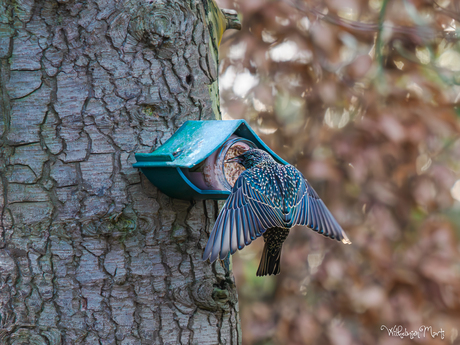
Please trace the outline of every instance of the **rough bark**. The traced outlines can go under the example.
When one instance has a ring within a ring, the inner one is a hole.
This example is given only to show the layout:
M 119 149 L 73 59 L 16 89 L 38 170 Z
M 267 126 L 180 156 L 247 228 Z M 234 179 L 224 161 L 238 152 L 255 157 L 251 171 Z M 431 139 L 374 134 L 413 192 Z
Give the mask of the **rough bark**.
M 212 265 L 199 260 L 218 209 L 215 202 L 190 202 L 171 199 L 157 191 L 133 166 L 135 152 L 151 152 L 167 140 L 185 120 L 214 119 L 218 111 L 218 98 L 209 96 L 217 86 L 217 68 L 212 45 L 213 25 L 206 20 L 210 2 L 197 0 L 139 1 L 88 0 L 84 1 L 60 0 L 38 1 L 30 0 L 0 1 L 0 115 L 1 145 L 0 312 L 0 344 L 239 344 L 240 340 L 237 299 L 232 274 L 220 263 Z

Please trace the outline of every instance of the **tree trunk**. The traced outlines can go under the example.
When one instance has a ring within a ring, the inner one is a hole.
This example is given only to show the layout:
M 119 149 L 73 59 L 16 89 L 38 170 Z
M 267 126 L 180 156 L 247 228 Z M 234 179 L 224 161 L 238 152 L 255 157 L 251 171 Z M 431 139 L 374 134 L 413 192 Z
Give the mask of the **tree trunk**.
M 190 202 L 171 199 L 159 192 L 133 167 L 135 152 L 151 152 L 166 141 L 186 120 L 213 119 L 219 114 L 217 88 L 216 37 L 219 33 L 211 19 L 213 0 L 125 1 L 103 0 L 0 1 L 1 154 L 0 305 L 0 344 L 239 344 L 240 338 L 237 297 L 232 274 L 221 262 L 212 265 L 199 259 L 218 211 L 216 201 Z

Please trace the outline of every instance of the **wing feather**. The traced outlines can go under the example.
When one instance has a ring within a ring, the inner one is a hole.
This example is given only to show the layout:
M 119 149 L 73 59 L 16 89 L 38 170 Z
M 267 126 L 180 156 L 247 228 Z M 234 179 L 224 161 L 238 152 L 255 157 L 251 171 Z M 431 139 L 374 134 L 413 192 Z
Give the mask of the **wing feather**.
M 239 232 L 238 230 L 238 250 L 240 250 L 244 248 L 245 246 L 245 229 L 244 229 L 242 220 L 240 215 L 238 215 L 237 220 L 237 225 L 240 230 Z
M 317 217 L 317 213 L 315 199 L 309 198 L 309 201 L 311 206 L 309 210 L 310 212 L 311 210 L 312 222 L 312 228 L 314 231 L 318 231 L 319 230 Z
M 231 232 L 231 239 L 230 237 L 231 245 L 231 254 L 235 253 L 237 249 L 237 235 L 239 231 L 239 230 L 236 225 L 235 219 L 236 215 L 239 210 L 235 210 L 231 210 L 229 213 L 229 220 Z
M 316 213 L 317 221 L 317 225 L 319 233 L 323 234 L 327 229 L 326 225 L 324 221 L 324 216 L 320 207 L 319 208 L 318 200 L 314 200 L 314 205 Z
M 305 225 L 323 235 L 347 244 L 351 243 L 343 230 L 331 213 L 308 182 L 302 177 L 301 183 L 305 185 L 299 188 L 298 198 L 296 205 L 302 209 L 299 216 L 295 218 L 295 224 L 300 225 Z
M 228 233 L 226 226 L 225 217 L 226 219 L 227 213 L 222 215 L 224 219 L 221 223 L 223 228 L 221 231 L 216 231 L 212 250 L 211 255 L 211 262 L 216 260 L 221 250 L 222 242 L 222 234 Z
M 211 233 L 204 251 L 203 256 L 203 260 L 204 260 L 208 259 L 211 254 L 214 242 L 215 237 L 217 230 L 220 227 L 217 225 L 220 221 L 220 217 L 219 216 L 215 223 L 214 227 Z
M 244 235 L 244 239 L 245 245 L 249 245 L 252 241 L 250 234 L 250 228 L 249 221 L 248 217 L 245 217 L 242 209 L 241 212 L 240 217 L 241 221 L 241 225 Z
M 237 250 L 242 248 L 264 233 L 266 229 L 280 225 L 280 216 L 277 211 L 272 209 L 273 205 L 270 199 L 258 190 L 250 187 L 246 176 L 251 171 L 247 170 L 240 175 L 237 180 L 227 201 L 222 209 L 214 226 L 204 252 L 203 256 L 203 260 L 210 259 L 211 263 L 218 258 L 224 259 L 230 251 L 231 255 Z
M 231 238 L 230 239 L 231 233 L 231 227 L 226 230 L 228 231 L 223 231 L 221 237 L 222 235 L 221 244 L 221 256 L 224 255 L 226 255 L 231 249 L 231 242 L 230 244 Z M 224 217 L 223 224 L 225 224 L 225 219 L 225 218 Z M 225 216 L 227 217 L 231 215 L 227 214 Z

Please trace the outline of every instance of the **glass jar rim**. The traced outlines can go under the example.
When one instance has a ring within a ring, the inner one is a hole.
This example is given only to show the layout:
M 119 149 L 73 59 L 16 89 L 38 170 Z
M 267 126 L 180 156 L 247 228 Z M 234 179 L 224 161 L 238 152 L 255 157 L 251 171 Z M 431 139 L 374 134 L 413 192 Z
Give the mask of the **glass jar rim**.
M 226 155 L 227 151 L 235 144 L 239 142 L 241 142 L 247 144 L 250 148 L 257 148 L 257 147 L 254 142 L 251 141 L 247 139 L 240 137 L 235 137 L 237 138 L 230 139 L 225 142 L 220 151 L 218 157 L 222 157 L 221 156 L 225 148 L 225 155 Z M 226 176 L 225 173 L 225 156 L 224 156 L 222 160 L 221 167 L 223 179 L 221 182 L 227 190 L 231 190 L 233 188 L 232 187 L 228 181 Z

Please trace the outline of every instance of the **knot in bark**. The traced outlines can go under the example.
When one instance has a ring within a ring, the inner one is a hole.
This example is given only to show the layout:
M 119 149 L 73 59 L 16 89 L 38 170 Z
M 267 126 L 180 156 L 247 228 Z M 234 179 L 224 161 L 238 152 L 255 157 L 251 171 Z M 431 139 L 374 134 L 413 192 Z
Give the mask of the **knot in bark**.
M 16 345 L 24 345 L 28 344 L 41 345 L 61 345 L 61 334 L 59 330 L 54 328 L 47 330 L 41 330 L 40 332 L 35 329 L 34 325 L 24 325 L 16 330 L 12 334 L 8 335 L 8 331 L 3 334 L 10 340 L 11 344 Z M 2 340 L 2 336 L 0 332 L 0 340 Z
M 225 281 L 221 282 L 220 286 L 216 286 L 215 281 L 209 280 L 205 280 L 200 282 L 195 283 L 192 287 L 192 297 L 199 308 L 206 310 L 212 311 L 223 310 L 225 311 L 229 309 L 232 304 L 236 303 L 237 298 L 232 291 L 232 289 L 227 289 L 228 285 Z
M 178 3 L 170 4 L 159 2 L 148 1 L 142 3 L 133 13 L 128 27 L 129 33 L 139 41 L 144 42 L 154 48 L 160 49 L 165 55 L 164 57 L 172 56 L 173 53 L 184 48 L 191 39 L 195 19 L 187 5 Z

